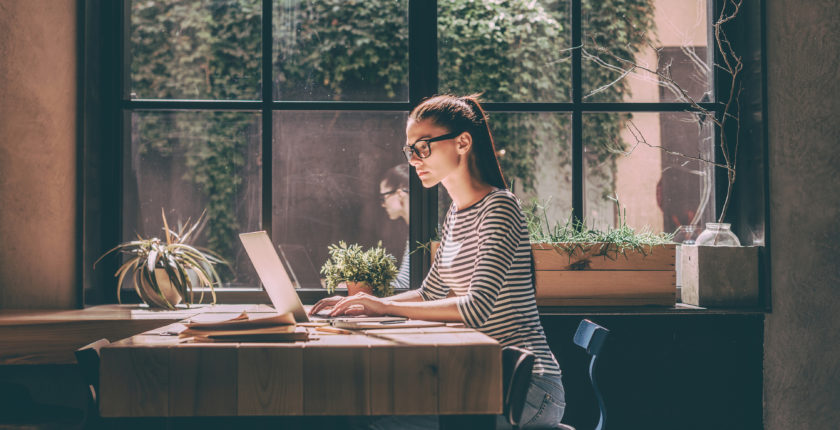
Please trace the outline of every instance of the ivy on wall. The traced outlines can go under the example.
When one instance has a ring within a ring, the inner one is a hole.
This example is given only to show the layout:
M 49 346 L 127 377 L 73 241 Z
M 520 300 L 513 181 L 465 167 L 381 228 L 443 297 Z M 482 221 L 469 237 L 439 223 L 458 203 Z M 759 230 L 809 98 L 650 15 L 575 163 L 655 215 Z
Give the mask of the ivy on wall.
M 274 3 L 274 97 L 280 100 L 407 100 L 408 73 L 408 0 L 288 0 Z M 485 101 L 570 101 L 571 78 L 571 36 L 567 3 L 559 0 L 438 0 L 439 89 L 458 94 L 482 92 Z M 137 1 L 131 3 L 130 90 L 134 98 L 165 99 L 259 100 L 261 93 L 261 9 L 259 0 L 191 0 Z M 208 246 L 230 259 L 238 227 L 235 211 L 246 147 L 247 130 L 255 125 L 252 116 L 215 112 L 196 118 L 161 115 L 139 115 L 134 118 L 134 137 L 142 154 L 153 150 L 158 156 L 170 156 L 176 149 L 185 155 L 183 178 L 195 184 L 206 197 L 208 208 Z M 569 162 L 567 130 L 568 116 L 531 117 L 498 113 L 490 117 L 498 147 L 507 153 L 500 160 L 507 176 L 513 178 L 526 189 L 533 189 L 535 159 L 542 145 L 555 145 L 566 168 Z M 633 58 L 645 44 L 654 21 L 651 0 L 583 0 L 585 43 L 589 37 L 624 58 Z M 584 117 L 589 171 L 609 179 L 613 175 L 620 132 L 628 116 L 590 115 Z M 599 67 L 584 67 L 583 88 L 596 88 L 617 78 L 614 71 Z M 586 100 L 591 101 L 620 101 L 629 93 L 627 82 L 620 81 Z

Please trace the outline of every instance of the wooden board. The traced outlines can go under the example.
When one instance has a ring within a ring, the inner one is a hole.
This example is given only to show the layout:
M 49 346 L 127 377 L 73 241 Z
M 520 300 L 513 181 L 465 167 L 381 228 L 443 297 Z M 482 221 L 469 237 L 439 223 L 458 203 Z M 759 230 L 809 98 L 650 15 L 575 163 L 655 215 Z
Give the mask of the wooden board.
M 675 304 L 675 294 L 667 295 L 663 294 L 649 297 L 610 297 L 588 298 L 537 298 L 537 306 L 544 306 L 584 307 L 596 306 L 602 306 L 606 307 L 613 306 L 669 306 L 673 307 Z
M 495 348 L 491 345 L 476 345 L 469 347 L 454 345 L 447 345 L 438 347 L 439 382 L 439 401 L 438 410 L 440 415 L 453 414 L 485 414 L 489 411 L 496 414 L 502 414 L 501 348 Z M 480 375 L 499 375 L 495 379 Z
M 663 271 L 675 270 L 676 245 L 672 244 L 647 248 L 643 252 L 627 251 L 622 253 L 608 252 L 603 256 L 602 245 L 596 244 L 584 251 L 577 247 L 570 256 L 564 249 L 544 244 L 531 244 L 534 256 L 536 271 L 551 270 L 579 270 L 583 271 L 594 270 L 644 271 L 651 270 Z
M 99 407 L 102 417 L 138 417 L 151 416 L 164 417 L 169 415 L 169 401 L 170 385 L 169 374 L 170 368 L 168 348 L 143 347 L 139 348 L 114 348 L 105 346 L 101 350 L 100 379 L 100 400 L 107 398 L 106 407 Z
M 304 392 L 303 399 L 305 415 L 370 415 L 370 347 L 311 346 L 306 345 L 303 350 L 303 358 Z
M 285 347 L 279 344 L 242 344 L 238 349 L 238 382 L 237 409 L 238 415 L 303 415 L 303 349 L 292 344 Z
M 169 348 L 170 378 L 169 416 L 232 416 L 237 414 L 237 350 L 219 345 L 198 344 L 192 345 L 181 345 L 180 350 Z
M 676 277 L 674 271 L 539 271 L 535 274 L 537 278 L 536 292 L 537 298 L 594 298 L 606 296 L 621 296 L 630 297 L 653 294 L 674 294 L 676 290 Z
M 420 414 L 437 409 L 438 401 L 438 355 L 435 349 L 412 346 L 371 347 L 371 370 L 370 374 L 371 400 L 371 414 L 376 415 L 397 415 Z

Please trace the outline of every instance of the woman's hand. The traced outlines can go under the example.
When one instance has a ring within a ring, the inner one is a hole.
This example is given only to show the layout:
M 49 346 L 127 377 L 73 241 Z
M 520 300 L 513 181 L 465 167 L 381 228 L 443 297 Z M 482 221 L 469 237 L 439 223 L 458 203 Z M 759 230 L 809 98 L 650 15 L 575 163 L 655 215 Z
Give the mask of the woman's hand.
M 343 298 L 334 306 L 330 316 L 351 315 L 360 315 L 377 316 L 386 315 L 389 303 L 387 300 L 364 293 L 358 293 L 349 297 Z
M 310 310 L 309 315 L 313 315 L 320 311 L 325 309 L 332 308 L 345 297 L 339 296 L 331 296 L 333 297 L 328 297 L 321 300 L 316 303 Z

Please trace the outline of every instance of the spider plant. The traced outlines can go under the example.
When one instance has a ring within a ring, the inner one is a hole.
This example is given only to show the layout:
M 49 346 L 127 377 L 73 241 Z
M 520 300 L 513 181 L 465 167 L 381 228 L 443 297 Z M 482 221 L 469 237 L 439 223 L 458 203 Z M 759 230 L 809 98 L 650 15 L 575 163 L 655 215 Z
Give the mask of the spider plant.
M 117 287 L 117 297 L 120 302 L 120 288 L 126 276 L 131 276 L 135 290 L 144 302 L 150 305 L 173 309 L 178 302 L 177 297 L 173 301 L 173 296 L 167 297 L 165 281 L 166 279 L 188 306 L 193 302 L 193 290 L 197 287 L 209 288 L 212 296 L 212 303 L 217 302 L 213 284 L 221 286 L 221 280 L 214 266 L 218 264 L 231 265 L 215 252 L 188 244 L 190 239 L 196 236 L 204 218 L 205 212 L 192 224 L 189 219 L 183 225 L 179 223 L 177 231 L 170 229 L 163 208 L 162 213 L 164 238 L 153 237 L 145 239 L 138 235 L 136 240 L 123 243 L 109 250 L 98 259 L 94 265 L 111 252 L 120 252 L 127 257 L 114 276 L 118 278 Z M 161 270 L 165 272 L 165 276 L 155 275 Z M 204 293 L 202 290 L 199 301 L 203 301 Z

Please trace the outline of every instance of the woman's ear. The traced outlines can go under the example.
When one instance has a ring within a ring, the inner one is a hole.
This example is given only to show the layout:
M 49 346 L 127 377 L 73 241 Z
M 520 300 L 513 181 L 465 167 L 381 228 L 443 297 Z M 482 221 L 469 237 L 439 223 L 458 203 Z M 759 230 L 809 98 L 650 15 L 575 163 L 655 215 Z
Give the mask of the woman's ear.
M 471 148 L 472 142 L 472 138 L 471 134 L 467 132 L 462 132 L 456 139 L 456 147 L 458 154 L 462 155 L 468 153 Z

